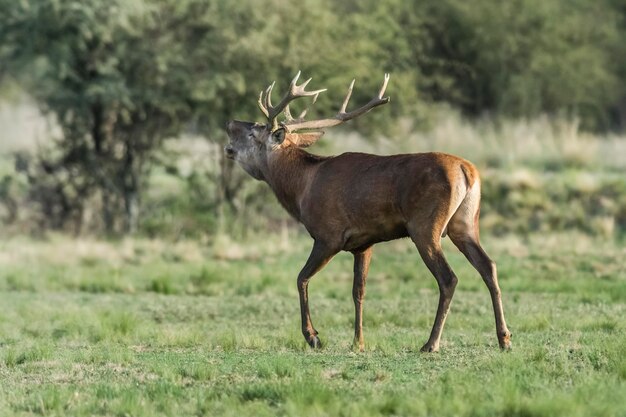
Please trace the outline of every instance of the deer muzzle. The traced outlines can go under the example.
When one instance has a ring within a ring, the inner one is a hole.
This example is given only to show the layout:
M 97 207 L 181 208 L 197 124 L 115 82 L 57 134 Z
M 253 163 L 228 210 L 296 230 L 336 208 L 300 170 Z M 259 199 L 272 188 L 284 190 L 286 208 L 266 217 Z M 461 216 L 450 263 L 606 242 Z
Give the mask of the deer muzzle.
M 234 159 L 236 151 L 235 153 L 235 151 L 230 144 L 226 144 L 228 145 L 225 145 L 224 150 L 226 157 L 230 159 Z

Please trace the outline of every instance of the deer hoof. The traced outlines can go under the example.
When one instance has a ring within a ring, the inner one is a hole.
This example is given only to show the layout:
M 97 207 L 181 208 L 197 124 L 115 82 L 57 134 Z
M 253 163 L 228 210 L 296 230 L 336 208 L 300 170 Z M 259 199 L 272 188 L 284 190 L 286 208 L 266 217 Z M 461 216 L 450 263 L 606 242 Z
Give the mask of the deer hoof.
M 353 344 L 353 347 L 352 347 L 354 351 L 362 353 L 365 352 L 365 349 L 363 344 Z
M 510 350 L 512 346 L 511 339 L 512 334 L 510 332 L 506 332 L 503 337 L 499 339 L 499 344 L 501 349 L 504 350 Z
M 312 336 L 309 340 L 308 338 L 308 342 L 311 348 L 316 349 L 320 349 L 322 348 L 322 344 L 320 340 L 317 336 Z
M 440 351 L 439 350 L 439 348 L 440 347 L 427 344 L 426 344 L 419 350 L 422 352 L 432 353 Z

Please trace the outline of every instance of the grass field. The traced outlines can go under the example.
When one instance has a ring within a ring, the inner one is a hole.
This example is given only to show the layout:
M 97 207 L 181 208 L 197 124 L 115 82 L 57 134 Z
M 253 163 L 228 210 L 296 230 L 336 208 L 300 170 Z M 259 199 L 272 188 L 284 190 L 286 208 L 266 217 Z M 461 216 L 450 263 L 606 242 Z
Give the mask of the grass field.
M 500 124 L 488 122 L 468 124 L 461 119 L 447 118 L 427 134 L 399 134 L 404 140 L 366 141 L 355 135 L 326 140 L 314 152 L 335 153 L 351 150 L 388 153 L 440 150 L 463 155 L 480 166 L 484 180 L 482 221 L 484 247 L 498 264 L 506 317 L 514 338 L 512 352 L 499 351 L 488 292 L 478 275 L 446 238 L 444 248 L 460 280 L 438 354 L 423 354 L 418 351 L 428 337 L 437 306 L 437 286 L 408 239 L 376 246 L 371 267 L 364 315 L 365 353 L 353 352 L 352 257 L 341 253 L 310 284 L 312 317 L 325 348 L 312 352 L 300 333 L 299 306 L 295 280 L 312 244 L 303 232 L 247 237 L 240 242 L 206 231 L 207 219 L 216 223 L 215 213 L 174 210 L 190 200 L 186 185 L 160 173 L 146 200 L 148 222 L 156 224 L 154 234 L 171 240 L 130 239 L 110 241 L 52 235 L 45 241 L 26 238 L 33 224 L 24 204 L 17 223 L 1 231 L 0 246 L 0 416 L 159 416 L 379 416 L 626 416 L 626 182 L 626 142 L 623 137 L 596 137 L 578 132 L 576 124 L 560 124 L 548 119 Z M 270 195 L 247 208 L 252 214 L 223 223 L 237 226 L 236 235 L 258 220 L 260 207 L 279 217 L 282 212 Z M 14 173 L 9 151 L 36 146 L 35 133 L 30 141 L 9 142 L 0 134 L 0 176 Z M 19 202 L 27 190 L 18 175 L 12 196 Z M 5 116 L 5 121 L 27 120 L 18 113 Z M 204 165 L 210 151 L 194 151 Z M 260 194 L 267 191 L 255 183 L 246 183 Z M 160 207 L 160 200 L 176 202 Z
M 236 244 L 225 238 L 203 246 L 194 242 L 72 240 L 54 236 L 45 242 L 16 237 L 0 242 L 0 415 L 72 415 L 153 416 L 157 415 L 352 416 L 402 415 L 419 416 L 626 416 L 626 249 L 624 243 L 577 234 L 483 237 L 485 247 L 498 264 L 506 314 L 513 336 L 514 350 L 502 353 L 498 347 L 488 293 L 478 275 L 446 239 L 447 255 L 460 280 L 443 336 L 440 353 L 423 355 L 418 349 L 428 337 L 437 304 L 436 285 L 407 239 L 375 247 L 365 306 L 365 353 L 352 351 L 351 255 L 341 254 L 310 283 L 312 316 L 325 348 L 312 352 L 301 337 L 295 276 L 308 255 L 309 241 L 300 235 L 283 238 L 249 239 L 247 244 Z

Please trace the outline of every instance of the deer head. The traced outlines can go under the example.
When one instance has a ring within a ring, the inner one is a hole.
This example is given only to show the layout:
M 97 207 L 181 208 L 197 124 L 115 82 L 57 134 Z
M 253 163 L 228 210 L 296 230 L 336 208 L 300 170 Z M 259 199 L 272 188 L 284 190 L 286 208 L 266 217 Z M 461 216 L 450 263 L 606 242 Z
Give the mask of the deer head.
M 311 91 L 305 90 L 311 78 L 299 85 L 297 83 L 300 75 L 299 71 L 291 82 L 288 90 L 277 105 L 272 104 L 271 95 L 275 82 L 259 94 L 258 105 L 267 120 L 266 124 L 241 121 L 232 121 L 227 124 L 227 131 L 230 141 L 224 148 L 227 157 L 236 161 L 248 174 L 257 179 L 263 179 L 262 171 L 269 155 L 287 147 L 306 147 L 316 142 L 324 133 L 322 129 L 338 125 L 364 114 L 373 108 L 389 102 L 389 97 L 383 98 L 389 79 L 389 74 L 385 74 L 384 81 L 379 93 L 366 104 L 359 108 L 347 113 L 346 109 L 351 96 L 355 81 L 351 83 L 340 110 L 335 116 L 329 118 L 306 121 L 307 108 L 297 117 L 293 117 L 289 108 L 289 104 L 296 99 L 306 97 L 313 97 L 312 104 L 316 101 L 318 96 L 327 89 Z M 285 116 L 283 122 L 278 122 L 278 117 L 281 113 Z

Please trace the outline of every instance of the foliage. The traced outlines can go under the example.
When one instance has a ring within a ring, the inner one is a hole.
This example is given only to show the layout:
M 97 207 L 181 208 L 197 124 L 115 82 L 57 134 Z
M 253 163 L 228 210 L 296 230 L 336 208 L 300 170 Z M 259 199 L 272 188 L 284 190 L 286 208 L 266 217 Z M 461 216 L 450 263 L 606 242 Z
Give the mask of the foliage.
M 332 2 L 328 0 L 291 3 L 282 0 L 204 1 L 193 0 L 159 2 L 143 0 L 107 4 L 66 0 L 46 1 L 4 2 L 4 56 L 10 61 L 20 58 L 32 63 L 33 54 L 53 57 L 60 78 L 75 70 L 69 60 L 95 61 L 100 81 L 84 91 L 88 104 L 95 97 L 129 104 L 136 98 L 132 94 L 152 86 L 154 97 L 167 101 L 168 114 L 176 114 L 183 103 L 193 106 L 200 124 L 213 136 L 229 117 L 259 118 L 253 97 L 274 78 L 283 87 L 298 69 L 315 76 L 329 91 L 316 106 L 323 112 L 336 105 L 352 75 L 365 83 L 355 91 L 355 101 L 367 98 L 385 70 L 395 75 L 389 91 L 394 101 L 393 113 L 417 116 L 414 106 L 422 100 L 444 100 L 475 114 L 488 111 L 518 116 L 563 112 L 581 117 L 585 127 L 608 128 L 616 125 L 609 115 L 626 95 L 620 79 L 625 65 L 612 57 L 623 55 L 624 9 L 618 1 L 554 1 L 522 0 L 495 5 L 486 1 L 471 3 L 454 0 L 418 2 L 405 2 L 396 0 Z M 124 79 L 125 67 L 135 67 L 136 76 Z M 176 78 L 178 88 L 171 88 L 169 76 Z M 60 88 L 48 79 L 46 90 Z M 377 123 L 364 122 L 368 130 Z M 20 45 L 19 57 L 12 53 Z
M 61 218 L 48 221 L 48 226 L 62 225 L 74 217 L 79 224 L 88 218 L 86 206 L 98 206 L 100 222 L 105 230 L 136 230 L 151 171 L 164 139 L 187 133 L 199 134 L 218 144 L 224 142 L 223 124 L 230 119 L 260 120 L 255 97 L 274 79 L 278 96 L 298 69 L 315 78 L 312 84 L 328 88 L 310 112 L 313 116 L 334 114 L 352 77 L 358 78 L 352 105 L 366 101 L 376 91 L 384 72 L 391 72 L 390 104 L 351 124 L 366 137 L 398 137 L 406 126 L 434 126 L 439 103 L 445 103 L 473 117 L 480 116 L 536 118 L 544 113 L 580 121 L 582 128 L 606 131 L 625 127 L 626 65 L 618 57 L 626 55 L 626 10 L 620 0 L 568 1 L 517 0 L 496 5 L 492 2 L 371 0 L 335 2 L 330 0 L 290 2 L 283 0 L 163 0 L 101 1 L 53 0 L 0 1 L 0 79 L 16 78 L 61 127 L 61 135 L 29 165 L 33 200 L 47 217 L 56 212 Z M 243 174 L 222 158 L 218 170 L 204 177 L 195 177 L 193 186 L 214 188 L 212 211 L 236 211 Z
M 626 51 L 623 45 L 624 33 L 621 23 L 624 16 L 609 6 L 607 2 L 522 0 L 495 4 L 488 2 L 469 3 L 455 0 L 430 3 L 425 22 L 431 32 L 431 49 L 425 54 L 434 61 L 429 71 L 448 75 L 453 81 L 452 87 L 434 85 L 436 95 L 459 105 L 467 111 L 478 114 L 487 110 L 515 116 L 532 117 L 542 113 L 561 113 L 580 117 L 584 127 L 606 129 L 614 125 L 617 120 L 610 120 L 609 110 L 617 106 L 625 92 L 614 57 L 619 44 L 623 55 Z
M 56 194 L 69 187 L 66 204 L 81 217 L 81 204 L 95 192 L 102 196 L 103 220 L 107 231 L 112 232 L 120 212 L 125 213 L 125 230 L 133 232 L 136 228 L 140 192 L 143 188 L 153 150 L 158 149 L 163 139 L 178 134 L 191 113 L 185 56 L 176 37 L 177 33 L 169 31 L 168 23 L 160 15 L 165 11 L 143 2 L 39 1 L 15 3 L 5 11 L 0 25 L 7 49 L 6 54 L 17 72 L 34 65 L 35 70 L 23 79 L 29 91 L 47 112 L 54 114 L 63 134 L 51 149 L 46 149 L 32 177 L 34 189 L 50 189 Z M 47 193 L 39 192 L 42 207 L 49 208 L 56 204 L 42 196 Z

